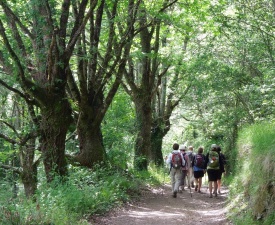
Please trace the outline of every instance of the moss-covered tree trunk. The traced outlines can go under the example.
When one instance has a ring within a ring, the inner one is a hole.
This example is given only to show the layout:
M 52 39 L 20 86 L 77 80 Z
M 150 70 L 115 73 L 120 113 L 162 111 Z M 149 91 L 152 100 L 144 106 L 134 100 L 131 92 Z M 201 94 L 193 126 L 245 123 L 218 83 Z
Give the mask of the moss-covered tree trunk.
M 138 131 L 135 144 L 135 153 L 134 164 L 136 169 L 139 170 L 146 170 L 148 169 L 148 165 L 151 149 L 151 126 L 152 116 L 151 103 L 150 96 L 143 95 L 143 99 L 140 94 L 140 98 L 137 98 L 135 102 L 136 109 L 137 131 Z
M 150 158 L 153 163 L 158 167 L 162 167 L 164 164 L 162 149 L 163 138 L 164 136 L 163 132 L 161 128 L 162 127 L 154 127 L 152 131 L 151 138 L 151 143 L 152 145 L 151 150 L 152 148 Z
M 75 157 L 76 161 L 76 162 L 80 163 L 80 165 L 88 167 L 91 167 L 98 163 L 105 161 L 106 157 L 105 148 L 104 150 L 102 135 L 100 125 L 93 120 L 95 119 L 93 115 L 88 113 L 82 112 L 79 117 L 77 126 L 78 136 L 80 149 L 80 153 Z
M 60 94 L 53 98 L 49 99 L 48 104 L 41 111 L 41 119 L 40 128 L 42 136 L 40 141 L 41 145 L 42 157 L 47 178 L 48 182 L 53 180 L 54 176 L 58 175 L 63 176 L 67 175 L 67 163 L 65 157 L 65 142 L 67 131 L 72 121 L 71 118 L 71 110 L 69 104 L 65 98 L 65 96 Z
M 22 169 L 21 176 L 22 182 L 24 186 L 24 189 L 26 197 L 29 198 L 33 197 L 37 189 L 37 181 L 38 183 L 37 176 L 37 169 L 39 161 L 34 161 L 35 157 L 35 139 L 33 139 L 29 141 L 27 146 L 24 146 L 20 147 L 20 160 Z
M 26 5 L 21 4 L 19 11 L 16 4 L 11 4 L 10 1 L 0 1 L 1 10 L 3 10 L 3 16 L 0 20 L 0 33 L 2 42 L 5 44 L 6 55 L 9 60 L 0 60 L 3 67 L 8 75 L 14 76 L 14 81 L 16 80 L 21 89 L 16 91 L 23 98 L 39 108 L 36 113 L 39 134 L 43 161 L 47 178 L 50 183 L 56 175 L 63 176 L 67 174 L 67 170 L 65 156 L 65 142 L 67 130 L 71 123 L 71 109 L 65 91 L 69 68 L 69 63 L 76 43 L 80 34 L 85 27 L 88 19 L 91 15 L 92 11 L 87 9 L 89 1 L 85 0 L 79 1 L 79 5 L 74 2 L 65 0 L 61 5 L 55 1 L 51 2 L 47 1 L 31 1 Z M 22 16 L 21 12 L 28 11 L 26 15 Z M 70 13 L 74 10 L 74 14 Z
M 77 78 L 71 73 L 68 80 L 68 85 L 70 89 L 72 99 L 77 103 L 79 113 L 77 121 L 77 132 L 79 141 L 80 151 L 74 158 L 76 162 L 83 166 L 91 167 L 106 160 L 106 154 L 103 142 L 101 128 L 101 124 L 108 109 L 119 87 L 125 68 L 134 34 L 135 12 L 138 7 L 139 3 L 135 3 L 135 1 L 129 0 L 128 5 L 121 1 L 114 1 L 113 4 L 106 4 L 106 1 L 99 1 L 93 11 L 93 15 L 89 19 L 89 26 L 87 26 L 87 32 L 82 33 L 77 46 L 77 69 L 75 72 Z M 125 17 L 125 24 L 116 23 L 118 17 L 122 11 Z

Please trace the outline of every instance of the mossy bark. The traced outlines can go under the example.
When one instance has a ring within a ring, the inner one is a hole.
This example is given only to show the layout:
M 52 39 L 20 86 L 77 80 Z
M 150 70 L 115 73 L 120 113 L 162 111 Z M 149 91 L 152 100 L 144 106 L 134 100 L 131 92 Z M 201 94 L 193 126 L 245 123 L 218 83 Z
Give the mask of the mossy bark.
M 42 156 L 47 179 L 48 182 L 51 182 L 56 175 L 63 176 L 67 176 L 67 163 L 65 159 L 65 144 L 66 134 L 69 127 L 72 121 L 71 118 L 71 109 L 67 100 L 61 97 L 61 95 L 55 97 L 49 98 L 48 104 L 44 106 L 41 110 L 41 122 L 40 126 L 41 134 L 41 144 Z
M 80 148 L 80 154 L 79 154 L 75 157 L 75 161 L 79 163 L 81 166 L 85 166 L 90 168 L 97 164 L 98 163 L 102 163 L 105 161 L 106 157 L 105 148 L 104 150 L 102 135 L 100 125 L 101 124 L 96 121 L 95 122 L 95 117 L 91 114 L 83 112 L 79 115 L 78 124 L 77 128 Z

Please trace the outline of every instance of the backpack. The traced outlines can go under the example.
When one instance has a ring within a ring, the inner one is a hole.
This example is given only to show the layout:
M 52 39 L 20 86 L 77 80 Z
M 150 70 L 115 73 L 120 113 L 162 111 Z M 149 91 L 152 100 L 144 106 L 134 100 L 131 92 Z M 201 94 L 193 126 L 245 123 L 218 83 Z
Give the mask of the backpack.
M 172 153 L 172 155 L 171 166 L 176 169 L 178 169 L 178 168 L 182 167 L 183 163 L 182 160 L 181 153 L 177 152 L 179 153 Z
M 187 154 L 189 158 L 190 164 L 192 164 L 193 158 L 193 152 L 187 152 Z
M 185 153 L 182 153 L 183 158 L 185 162 L 184 163 L 184 167 L 188 167 L 188 159 L 186 158 L 186 154 L 187 156 L 188 157 L 187 153 L 183 152 Z
M 224 165 L 226 165 L 226 159 L 224 154 L 222 153 L 220 153 L 220 157 L 222 162 L 223 162 Z
M 209 153 L 209 157 L 208 168 L 213 169 L 219 169 L 219 154 L 215 151 L 210 151 Z
M 194 165 L 199 168 L 203 169 L 204 168 L 205 160 L 203 155 L 202 154 L 198 154 L 196 155 L 195 156 Z

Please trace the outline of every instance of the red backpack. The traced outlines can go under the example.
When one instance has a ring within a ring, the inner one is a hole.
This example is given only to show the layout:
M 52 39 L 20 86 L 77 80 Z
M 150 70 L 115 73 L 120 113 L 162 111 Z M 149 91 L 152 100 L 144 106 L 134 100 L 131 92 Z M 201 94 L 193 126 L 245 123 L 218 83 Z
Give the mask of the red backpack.
M 177 152 L 179 153 L 172 153 L 172 155 L 171 166 L 176 169 L 180 168 L 180 166 L 181 168 L 183 164 L 182 161 L 181 153 Z
M 201 154 L 196 154 L 195 157 L 194 165 L 199 168 L 203 169 L 204 168 L 205 160 L 204 156 Z

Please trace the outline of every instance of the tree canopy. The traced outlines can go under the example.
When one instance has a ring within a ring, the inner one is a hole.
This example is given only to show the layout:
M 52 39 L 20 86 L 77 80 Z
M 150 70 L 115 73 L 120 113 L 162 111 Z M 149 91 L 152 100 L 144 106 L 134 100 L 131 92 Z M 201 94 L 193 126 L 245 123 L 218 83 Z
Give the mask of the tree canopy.
M 112 0 L 43 1 L 31 0 L 9 1 L 1 0 L 0 5 L 0 81 L 2 109 L 1 108 L 0 157 L 1 167 L 12 170 L 19 174 L 25 186 L 27 195 L 32 196 L 36 190 L 38 170 L 42 161 L 48 182 L 52 182 L 55 178 L 68 176 L 68 165 L 92 168 L 99 164 L 111 164 L 124 169 L 133 167 L 138 170 L 147 170 L 150 163 L 163 166 L 163 155 L 169 152 L 173 141 L 208 147 L 211 142 L 217 142 L 228 151 L 235 147 L 239 129 L 245 125 L 264 120 L 274 120 L 274 16 L 275 8 L 274 1 L 218 1 L 160 0 L 156 1 L 136 0 L 110 1 Z

